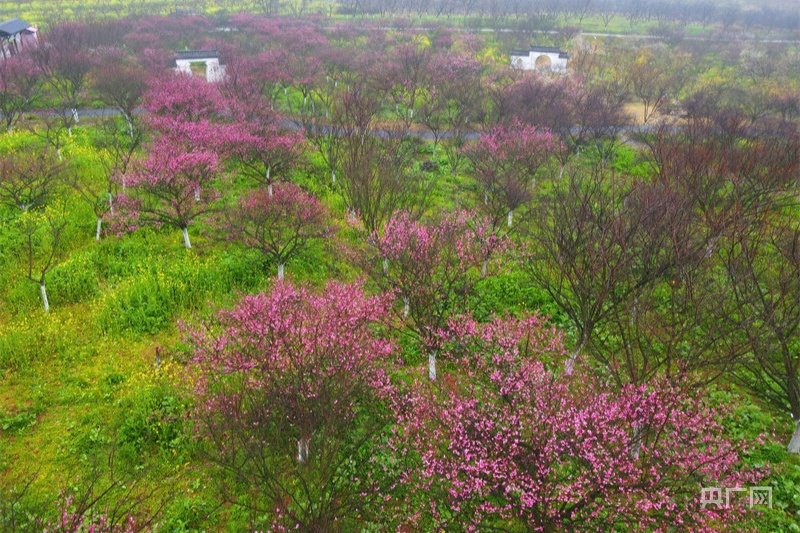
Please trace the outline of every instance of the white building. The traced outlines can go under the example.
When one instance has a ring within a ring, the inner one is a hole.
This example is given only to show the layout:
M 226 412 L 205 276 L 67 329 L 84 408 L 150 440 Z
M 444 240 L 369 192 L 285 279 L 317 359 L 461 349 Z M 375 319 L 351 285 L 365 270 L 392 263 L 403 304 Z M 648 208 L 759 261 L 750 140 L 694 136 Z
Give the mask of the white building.
M 569 57 L 567 53 L 562 51 L 557 47 L 541 46 L 533 46 L 528 50 L 511 50 L 510 63 L 512 68 L 522 70 L 550 71 L 554 72 L 563 73 L 567 71 L 567 64 Z
M 204 64 L 206 80 L 210 82 L 217 82 L 222 80 L 225 72 L 224 65 L 220 65 L 219 58 L 219 54 L 217 50 L 188 50 L 184 51 L 176 51 L 175 54 L 176 71 L 193 76 L 192 65 Z

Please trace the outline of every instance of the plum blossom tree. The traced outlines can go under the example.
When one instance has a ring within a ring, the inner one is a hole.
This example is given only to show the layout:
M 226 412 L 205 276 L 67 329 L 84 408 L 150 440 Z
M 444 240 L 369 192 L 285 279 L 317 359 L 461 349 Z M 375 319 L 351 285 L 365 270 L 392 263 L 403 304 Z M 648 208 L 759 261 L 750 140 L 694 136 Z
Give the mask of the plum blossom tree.
M 419 122 L 429 129 L 434 137 L 434 152 L 441 137 L 452 174 L 456 173 L 463 156 L 460 150 L 466 143 L 466 134 L 473 127 L 472 123 L 483 119 L 482 104 L 485 92 L 481 82 L 482 66 L 479 62 L 464 54 L 454 53 L 438 55 L 431 60 L 428 90 L 423 93 L 420 104 Z
M 69 22 L 51 28 L 44 43 L 35 50 L 34 54 L 39 68 L 44 72 L 50 87 L 59 99 L 57 114 L 62 127 L 70 134 L 73 126 L 79 121 L 78 110 L 85 93 L 87 77 L 92 67 L 90 47 L 91 43 L 91 27 L 85 23 Z
M 56 160 L 52 153 L 46 151 L 20 151 L 0 156 L 0 203 L 25 211 L 42 206 L 54 196 L 64 172 L 64 165 Z
M 329 234 L 326 210 L 317 199 L 290 182 L 276 184 L 274 191 L 262 189 L 254 190 L 240 200 L 238 204 L 227 211 L 224 226 L 228 239 L 240 242 L 249 248 L 255 249 L 277 264 L 278 279 L 282 280 L 284 276 L 284 266 L 291 258 L 303 252 L 311 240 L 323 238 Z
M 330 283 L 321 294 L 280 281 L 268 293 L 245 297 L 230 311 L 220 311 L 211 323 L 187 328 L 187 338 L 194 350 L 191 368 L 195 378 L 197 401 L 194 418 L 198 435 L 204 439 L 208 460 L 227 475 L 219 478 L 226 498 L 262 516 L 267 513 L 272 531 L 353 531 L 357 524 L 368 523 L 387 497 L 389 488 L 377 459 L 383 443 L 381 435 L 391 422 L 386 405 L 393 390 L 387 374 L 394 346 L 376 336 L 376 327 L 384 320 L 390 303 L 385 297 L 366 297 L 361 286 Z M 235 494 L 249 494 L 248 498 L 237 498 Z
M 178 73 L 172 73 L 151 80 L 150 86 L 143 98 L 143 107 L 152 115 L 158 119 L 166 119 L 164 125 L 167 130 L 171 122 L 197 122 L 204 119 L 208 120 L 220 115 L 225 108 L 225 103 L 218 86 L 200 78 Z M 162 130 L 158 127 L 161 121 L 155 119 L 154 128 Z
M 496 234 L 488 220 L 477 218 L 472 213 L 464 212 L 449 214 L 427 223 L 416 222 L 405 212 L 398 212 L 387 222 L 382 236 L 375 232 L 369 240 L 373 250 L 368 262 L 373 276 L 383 288 L 396 294 L 403 302 L 401 314 L 406 330 L 420 341 L 421 347 L 428 356 L 428 373 L 431 380 L 436 380 L 436 358 L 442 329 L 446 329 L 450 317 L 465 310 L 479 280 L 490 274 L 489 263 L 507 247 L 507 241 Z
M 183 232 L 184 244 L 187 249 L 192 248 L 187 227 L 212 211 L 212 202 L 219 196 L 214 186 L 220 174 L 219 158 L 215 152 L 203 148 L 187 149 L 185 142 L 170 135 L 162 135 L 150 146 L 148 158 L 138 163 L 126 179 L 127 188 L 117 196 L 117 203 L 120 208 L 116 223 L 133 229 L 140 224 L 166 225 L 179 229 Z
M 20 254 L 24 261 L 26 271 L 25 275 L 28 280 L 39 285 L 44 310 L 47 314 L 50 308 L 46 288 L 46 282 L 47 274 L 62 260 L 65 250 L 65 231 L 68 225 L 68 220 L 63 203 L 56 205 L 48 206 L 44 209 L 39 211 L 27 211 L 15 220 L 18 232 L 22 239 L 22 249 Z
M 624 524 L 637 530 L 668 531 L 676 524 L 690 531 L 727 531 L 744 510 L 702 507 L 698 504 L 701 486 L 739 486 L 753 479 L 737 470 L 741 447 L 722 436 L 718 412 L 700 395 L 688 393 L 663 381 L 613 392 L 587 368 L 581 367 L 573 373 L 555 374 L 549 365 L 565 355 L 560 336 L 539 315 L 520 319 L 497 319 L 485 325 L 463 318 L 454 323 L 442 348 L 454 362 L 439 384 L 412 384 L 408 398 L 410 407 L 400 416 L 400 441 L 419 454 L 419 467 L 409 470 L 407 481 L 415 486 L 405 504 L 417 509 L 412 525 L 425 530 L 484 531 L 608 531 L 609 524 Z M 639 451 L 636 456 L 625 453 L 635 442 Z M 413 499 L 423 493 L 426 505 Z M 643 428 L 631 434 L 631 425 Z
M 513 224 L 514 210 L 528 203 L 532 198 L 537 172 L 558 148 L 559 142 L 548 130 L 524 125 L 515 121 L 511 127 L 498 126 L 467 147 L 462 150 L 472 162 L 474 171 L 483 192 L 483 209 L 491 218 L 494 225 L 498 226 L 501 218 L 506 218 L 509 229 Z
M 259 184 L 266 186 L 269 194 L 272 194 L 275 177 L 285 173 L 295 165 L 300 156 L 304 140 L 303 133 L 288 131 L 281 126 L 281 116 L 270 110 L 262 103 L 243 108 L 233 103 L 232 107 L 237 118 L 237 123 L 229 137 L 229 146 L 223 147 L 224 153 L 238 163 L 238 170 Z
M 106 52 L 94 74 L 91 78 L 91 86 L 104 102 L 113 107 L 121 113 L 127 123 L 129 134 L 132 139 L 135 134 L 135 119 L 134 110 L 141 104 L 143 96 L 147 88 L 147 73 L 140 65 L 125 56 L 123 51 L 119 49 L 113 49 Z
M 38 98 L 41 92 L 43 81 L 42 71 L 30 55 L 25 53 L 20 53 L 5 59 L 0 64 L 0 112 L 6 131 L 10 133 L 15 124 L 21 119 L 23 114 L 29 110 Z

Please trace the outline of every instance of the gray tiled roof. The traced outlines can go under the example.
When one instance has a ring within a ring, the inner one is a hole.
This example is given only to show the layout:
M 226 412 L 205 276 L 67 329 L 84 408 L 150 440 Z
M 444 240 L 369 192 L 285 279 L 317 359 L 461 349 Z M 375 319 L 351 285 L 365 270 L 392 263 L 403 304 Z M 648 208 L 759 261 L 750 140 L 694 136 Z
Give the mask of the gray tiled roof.
M 175 59 L 188 60 L 194 60 L 214 58 L 218 58 L 219 56 L 218 50 L 214 49 L 215 50 L 193 50 L 175 51 Z
M 32 25 L 18 18 L 13 18 L 0 23 L 0 34 L 4 36 L 9 36 L 14 35 L 29 28 Z

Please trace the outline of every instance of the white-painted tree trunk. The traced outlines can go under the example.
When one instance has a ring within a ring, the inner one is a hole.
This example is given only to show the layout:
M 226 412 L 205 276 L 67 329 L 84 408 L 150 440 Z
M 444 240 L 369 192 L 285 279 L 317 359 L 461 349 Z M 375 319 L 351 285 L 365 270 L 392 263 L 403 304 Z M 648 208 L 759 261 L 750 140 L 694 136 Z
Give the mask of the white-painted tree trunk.
M 641 448 L 641 443 L 642 429 L 641 425 L 635 424 L 633 427 L 633 437 L 631 446 L 630 453 L 631 458 L 635 461 L 639 459 Z
M 428 373 L 430 381 L 435 381 L 437 376 L 436 375 L 436 350 L 434 350 L 429 354 L 428 361 Z
M 481 273 L 482 277 L 485 277 L 487 275 L 488 265 L 488 259 L 484 259 L 482 266 Z
M 268 195 L 269 197 L 273 197 L 273 187 L 272 183 L 269 183 L 268 186 Z
M 403 311 L 403 318 L 407 318 L 410 310 L 410 302 L 408 297 L 403 297 L 404 306 Z
M 563 176 L 564 172 L 565 169 L 563 165 L 560 168 L 559 174 L 559 178 L 560 180 Z
M 109 208 L 109 212 L 113 217 L 114 212 L 113 201 L 113 197 L 111 193 L 108 193 L 108 200 Z
M 336 173 L 333 169 L 332 171 L 332 181 L 335 185 L 336 181 Z
M 484 191 L 484 197 L 483 195 L 484 205 L 488 205 L 488 192 L 486 191 Z
M 565 373 L 569 375 L 573 370 L 578 357 L 585 346 L 588 339 L 588 335 L 587 338 L 582 339 L 572 352 L 570 354 L 568 360 L 566 364 Z
M 194 195 L 194 200 L 196 201 L 200 201 L 201 197 L 200 189 L 199 188 L 195 188 Z
M 297 441 L 298 447 L 298 454 L 297 458 L 299 463 L 304 464 L 308 461 L 309 455 L 309 443 L 310 439 L 306 438 L 303 438 Z
M 185 247 L 187 249 L 191 249 L 192 247 L 191 245 L 187 227 L 182 228 L 182 230 L 183 235 Z
M 96 241 L 100 241 L 102 223 L 102 219 L 98 218 L 96 226 Z
M 284 280 L 284 270 L 285 264 L 283 263 L 278 263 L 277 268 L 277 274 L 278 280 Z
M 63 158 L 61 149 L 60 147 L 56 149 L 57 156 L 59 161 L 63 161 Z
M 41 294 L 43 302 L 45 313 L 49 313 L 49 303 L 47 295 L 46 288 L 44 283 L 41 283 L 40 286 Z
M 788 446 L 788 453 L 800 454 L 800 420 L 797 420 L 795 426 L 795 430 Z
M 509 210 L 508 215 L 507 223 L 508 227 L 511 227 L 513 223 L 513 210 Z
M 536 180 L 535 176 L 532 176 L 531 181 L 531 187 L 532 191 L 534 188 L 535 190 Z
M 73 107 L 72 112 L 73 117 L 75 124 L 79 123 L 79 114 L 77 109 Z
M 383 258 L 382 263 L 382 268 L 384 275 L 388 275 L 388 260 L 387 258 Z

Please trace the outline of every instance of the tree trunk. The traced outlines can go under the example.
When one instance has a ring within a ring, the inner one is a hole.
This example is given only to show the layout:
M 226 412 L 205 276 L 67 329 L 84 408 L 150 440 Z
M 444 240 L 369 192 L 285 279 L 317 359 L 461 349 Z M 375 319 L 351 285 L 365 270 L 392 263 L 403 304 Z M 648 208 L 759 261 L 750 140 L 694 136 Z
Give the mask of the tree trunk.
M 432 382 L 436 380 L 436 350 L 434 350 L 429 353 L 428 362 L 428 370 L 429 378 Z
M 284 280 L 284 268 L 285 264 L 283 263 L 278 263 L 277 268 L 277 274 L 278 280 Z
M 268 186 L 268 195 L 269 197 L 273 197 L 273 188 L 272 183 L 269 183 Z
M 488 259 L 484 259 L 484 260 L 482 264 L 481 275 L 482 277 L 486 277 L 488 268 Z
M 408 297 L 403 297 L 404 306 L 403 311 L 403 317 L 404 319 L 408 317 L 409 312 L 410 308 L 410 302 Z
M 112 216 L 114 215 L 113 202 L 113 197 L 111 193 L 109 191 L 108 196 L 109 212 Z
M 568 374 L 571 374 L 574 368 L 575 363 L 578 357 L 585 346 L 588 339 L 587 335 L 582 334 L 580 341 L 576 346 L 572 352 L 570 353 L 569 358 L 566 364 L 565 372 Z
M 100 240 L 102 223 L 102 219 L 98 217 L 96 228 L 96 235 L 95 239 L 99 242 Z
M 633 436 L 630 450 L 630 454 L 631 458 L 635 461 L 639 459 L 641 447 L 642 426 L 638 424 L 634 424 L 633 429 Z
M 192 248 L 188 232 L 188 227 L 183 227 L 182 230 L 183 235 L 184 239 L 185 248 L 187 249 L 191 249 Z
M 382 264 L 382 268 L 384 275 L 388 275 L 388 260 L 387 258 L 383 258 Z
M 44 283 L 41 283 L 40 286 L 41 293 L 44 307 L 45 313 L 49 313 L 49 303 L 47 295 L 46 288 Z
M 511 227 L 513 223 L 513 210 L 509 210 L 508 214 L 508 218 L 507 223 L 508 227 Z
M 297 458 L 299 463 L 304 464 L 308 461 L 309 455 L 309 438 L 302 438 L 297 441 L 298 445 L 298 454 Z
M 795 426 L 795 430 L 790 441 L 788 445 L 788 453 L 800 454 L 800 419 L 797 419 Z

